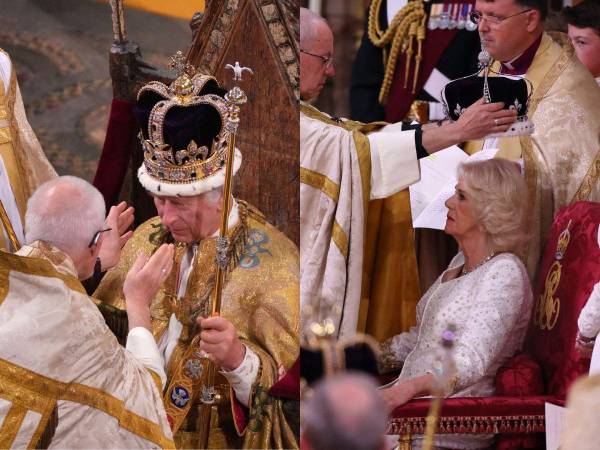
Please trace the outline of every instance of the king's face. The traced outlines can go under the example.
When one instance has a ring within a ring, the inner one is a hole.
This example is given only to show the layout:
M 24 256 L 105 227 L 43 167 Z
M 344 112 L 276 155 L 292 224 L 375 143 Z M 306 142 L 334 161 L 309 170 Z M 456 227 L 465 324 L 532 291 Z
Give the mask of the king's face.
M 218 230 L 221 216 L 221 198 L 207 197 L 204 193 L 196 196 L 182 197 L 154 196 L 154 202 L 162 223 L 170 232 L 176 241 L 186 243 L 194 243 L 211 236 Z

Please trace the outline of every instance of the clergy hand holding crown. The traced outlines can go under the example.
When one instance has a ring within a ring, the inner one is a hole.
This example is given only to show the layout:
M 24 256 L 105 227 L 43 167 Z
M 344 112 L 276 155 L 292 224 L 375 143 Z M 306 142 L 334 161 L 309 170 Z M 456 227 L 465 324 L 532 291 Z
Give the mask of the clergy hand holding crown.
M 196 72 L 180 55 L 173 60 L 180 74 L 170 87 L 158 82 L 150 82 L 139 91 L 135 113 L 142 129 L 141 137 L 145 159 L 138 171 L 138 179 L 154 200 L 159 215 L 139 226 L 125 248 L 118 266 L 106 274 L 94 295 L 105 304 L 121 310 L 125 309 L 121 289 L 124 274 L 133 263 L 133 254 L 141 249 L 152 252 L 163 242 L 175 242 L 174 270 L 151 304 L 151 328 L 165 363 L 168 380 L 164 396 L 165 409 L 178 447 L 269 448 L 278 445 L 297 447 L 296 440 L 283 414 L 281 398 L 271 396 L 270 389 L 277 383 L 288 379 L 286 375 L 298 357 L 298 254 L 294 244 L 267 222 L 258 210 L 231 195 L 231 180 L 240 167 L 242 154 L 235 146 L 239 107 L 246 101 L 244 92 L 237 85 L 225 95 L 214 77 Z M 237 64 L 232 67 L 236 81 L 245 70 Z

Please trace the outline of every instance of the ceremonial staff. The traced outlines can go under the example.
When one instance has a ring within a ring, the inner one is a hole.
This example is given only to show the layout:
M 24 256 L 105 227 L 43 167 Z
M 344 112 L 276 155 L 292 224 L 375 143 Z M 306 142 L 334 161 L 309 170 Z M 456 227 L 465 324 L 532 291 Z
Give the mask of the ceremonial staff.
M 224 67 L 233 71 L 234 87 L 224 96 L 228 106 L 227 120 L 224 126 L 226 131 L 229 135 L 223 192 L 223 204 L 219 236 L 216 243 L 216 279 L 213 294 L 211 316 L 220 316 L 224 279 L 231 255 L 229 249 L 230 243 L 227 235 L 229 212 L 231 207 L 233 174 L 236 134 L 239 123 L 239 117 L 240 107 L 247 102 L 247 97 L 244 91 L 235 83 L 241 81 L 243 72 L 253 73 L 249 67 L 241 67 L 237 61 L 234 65 L 228 64 Z M 206 369 L 206 382 L 202 389 L 201 398 L 202 403 L 199 413 L 199 428 L 201 448 L 207 448 L 209 436 L 213 404 L 221 402 L 222 398 L 218 395 L 214 386 L 216 371 L 215 365 L 209 360 Z

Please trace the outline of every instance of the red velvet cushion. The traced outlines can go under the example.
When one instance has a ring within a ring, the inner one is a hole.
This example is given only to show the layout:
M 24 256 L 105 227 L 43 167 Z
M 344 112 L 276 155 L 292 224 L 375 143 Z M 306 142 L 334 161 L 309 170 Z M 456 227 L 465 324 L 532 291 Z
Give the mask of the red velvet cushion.
M 507 364 L 501 367 L 497 372 L 495 380 L 496 396 L 535 396 L 544 394 L 544 386 L 542 374 L 540 366 L 530 356 L 523 354 L 518 354 L 509 360 Z
M 542 374 L 540 366 L 530 356 L 523 354 L 518 354 L 509 360 L 508 363 L 499 369 L 496 375 L 495 381 L 496 395 L 501 396 L 523 397 L 538 396 L 544 394 L 544 386 Z M 540 445 L 540 436 L 536 434 L 532 436 L 530 435 L 514 434 L 508 433 L 497 436 L 496 445 L 496 450 L 501 450 L 534 449 Z

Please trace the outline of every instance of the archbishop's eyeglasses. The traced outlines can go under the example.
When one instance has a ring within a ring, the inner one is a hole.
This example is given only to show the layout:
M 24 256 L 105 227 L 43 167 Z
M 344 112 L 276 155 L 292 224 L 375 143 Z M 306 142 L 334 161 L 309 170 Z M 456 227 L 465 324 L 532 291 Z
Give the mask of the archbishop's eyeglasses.
M 88 245 L 88 248 L 90 248 L 96 245 L 97 245 L 98 241 L 100 237 L 101 233 L 107 232 L 112 230 L 112 228 L 106 228 L 108 229 L 99 230 L 96 232 Z
M 520 15 L 529 12 L 533 9 L 526 9 L 515 14 L 504 17 L 497 16 L 493 15 L 488 15 L 476 10 L 471 11 L 469 16 L 471 21 L 478 26 L 484 19 L 490 25 L 498 26 L 499 25 L 506 20 Z
M 325 56 L 312 53 L 306 51 L 301 49 L 300 52 L 321 59 L 325 67 L 330 67 L 332 66 L 334 61 L 334 57 L 333 55 Z

